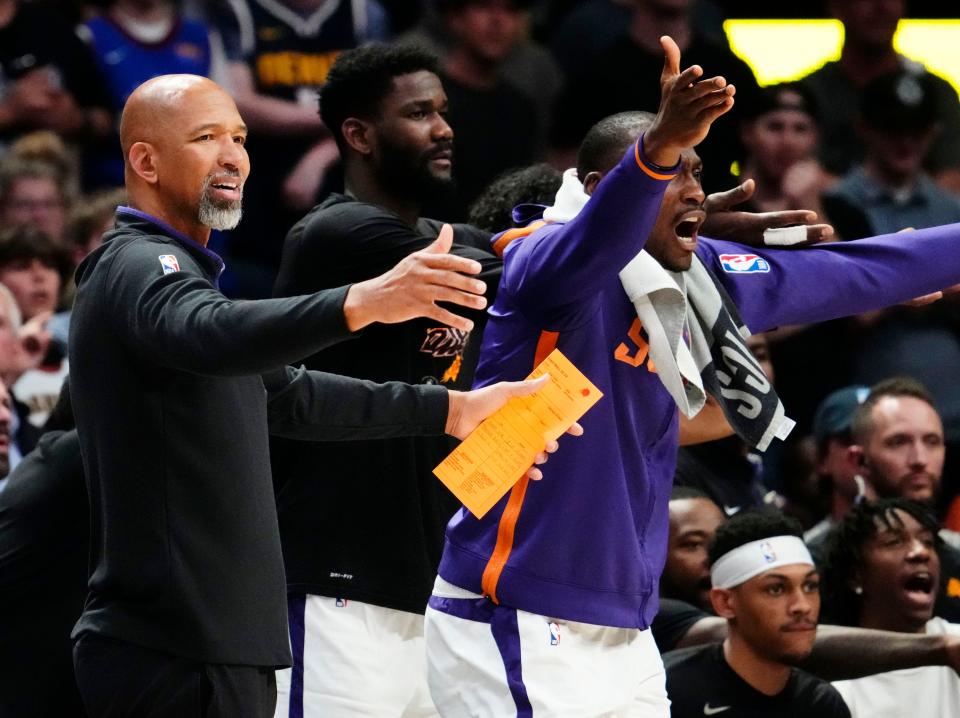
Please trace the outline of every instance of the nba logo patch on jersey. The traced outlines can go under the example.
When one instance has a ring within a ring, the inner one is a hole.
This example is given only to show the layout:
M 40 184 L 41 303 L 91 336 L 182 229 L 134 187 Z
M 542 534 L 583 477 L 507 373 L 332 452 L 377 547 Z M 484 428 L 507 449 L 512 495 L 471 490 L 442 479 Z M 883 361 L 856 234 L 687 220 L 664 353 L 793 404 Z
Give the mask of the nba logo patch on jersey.
M 160 255 L 159 259 L 164 275 L 180 271 L 178 260 L 175 255 Z
M 768 563 L 774 562 L 777 558 L 776 553 L 772 545 L 769 542 L 765 541 L 759 545 L 763 559 Z
M 720 254 L 719 257 L 723 270 L 728 273 L 767 273 L 771 270 L 767 261 L 755 254 Z
M 347 599 L 340 598 L 336 598 L 335 603 L 336 607 L 341 608 L 346 607 L 348 603 Z
M 558 623 L 554 622 L 548 623 L 550 638 L 550 645 L 555 646 L 559 644 L 560 640 L 560 627 Z

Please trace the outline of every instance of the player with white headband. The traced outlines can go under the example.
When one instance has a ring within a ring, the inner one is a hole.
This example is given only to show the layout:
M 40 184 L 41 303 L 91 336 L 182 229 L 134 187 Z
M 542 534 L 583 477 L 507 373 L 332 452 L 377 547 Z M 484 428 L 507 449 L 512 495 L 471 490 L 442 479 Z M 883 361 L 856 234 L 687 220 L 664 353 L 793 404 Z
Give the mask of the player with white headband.
M 773 511 L 737 515 L 718 528 L 709 552 L 712 586 L 709 597 L 717 615 L 728 620 L 728 635 L 722 644 L 712 644 L 669 653 L 664 658 L 667 674 L 667 691 L 672 702 L 671 715 L 677 718 L 723 715 L 723 718 L 817 716 L 823 718 L 848 718 L 851 714 L 837 691 L 831 685 L 793 666 L 810 654 L 814 643 L 820 606 L 819 577 L 810 554 L 801 538 L 801 527 L 793 520 Z

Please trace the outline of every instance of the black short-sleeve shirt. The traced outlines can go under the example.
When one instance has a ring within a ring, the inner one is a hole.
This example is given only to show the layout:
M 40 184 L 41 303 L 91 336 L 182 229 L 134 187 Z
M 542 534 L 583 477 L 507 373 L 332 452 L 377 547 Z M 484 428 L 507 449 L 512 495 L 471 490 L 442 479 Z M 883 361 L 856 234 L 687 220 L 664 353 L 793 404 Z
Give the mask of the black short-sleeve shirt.
M 671 702 L 671 715 L 675 718 L 690 718 L 717 715 L 725 718 L 850 718 L 850 712 L 839 693 L 828 683 L 796 668 L 792 669 L 787 685 L 778 695 L 769 696 L 756 690 L 740 677 L 727 663 L 724 657 L 722 643 L 670 652 L 664 656 L 667 678 L 667 689 Z

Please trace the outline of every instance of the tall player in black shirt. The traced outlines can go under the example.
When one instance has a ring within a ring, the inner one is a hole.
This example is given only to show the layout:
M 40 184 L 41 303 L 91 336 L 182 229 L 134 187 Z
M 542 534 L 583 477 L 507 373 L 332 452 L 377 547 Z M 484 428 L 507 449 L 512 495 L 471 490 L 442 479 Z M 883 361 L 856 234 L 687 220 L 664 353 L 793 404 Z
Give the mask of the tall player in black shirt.
M 800 526 L 780 514 L 763 512 L 738 515 L 719 528 L 710 552 L 712 584 L 710 597 L 716 614 L 728 620 L 728 634 L 724 642 L 666 654 L 664 661 L 667 671 L 667 688 L 675 718 L 721 715 L 725 718 L 849 718 L 850 712 L 837 691 L 831 685 L 792 666 L 809 655 L 814 644 L 819 607 L 819 579 L 813 562 L 802 541 Z
M 443 436 L 352 442 L 275 442 L 272 448 L 282 542 L 288 580 L 294 679 L 280 673 L 278 713 L 302 715 L 387 716 L 434 714 L 425 683 L 423 618 L 442 548 L 444 526 L 459 504 L 430 472 L 452 448 Z M 321 115 L 340 145 L 345 171 L 346 195 L 331 195 L 299 222 L 287 236 L 275 295 L 292 296 L 370 278 L 430 242 L 438 223 L 420 217 L 421 205 L 451 182 L 453 132 L 445 120 L 446 102 L 435 59 L 421 50 L 370 45 L 340 55 L 321 93 Z M 391 380 L 469 388 L 478 344 L 470 334 L 429 320 L 415 320 L 388 327 L 370 328 L 355 340 L 325 350 L 305 360 L 308 367 L 379 381 Z M 480 261 L 489 293 L 497 288 L 501 263 L 490 251 L 486 233 L 465 225 L 456 225 L 453 253 Z

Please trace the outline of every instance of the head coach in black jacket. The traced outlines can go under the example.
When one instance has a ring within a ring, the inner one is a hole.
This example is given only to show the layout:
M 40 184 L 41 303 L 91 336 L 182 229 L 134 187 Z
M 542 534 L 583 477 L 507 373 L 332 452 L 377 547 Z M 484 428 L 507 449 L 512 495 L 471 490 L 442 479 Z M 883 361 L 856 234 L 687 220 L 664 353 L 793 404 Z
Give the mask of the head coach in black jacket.
M 299 297 L 258 301 L 230 301 L 216 289 L 223 262 L 206 247 L 211 228 L 227 229 L 239 222 L 243 183 L 249 171 L 244 124 L 231 97 L 212 81 L 188 74 L 156 77 L 134 91 L 124 109 L 120 127 L 129 205 L 118 209 L 115 227 L 79 268 L 70 340 L 71 387 L 91 507 L 91 574 L 84 611 L 75 627 L 74 659 L 80 693 L 90 716 L 271 716 L 275 701 L 274 667 L 289 665 L 284 577 L 268 457 L 268 432 L 300 439 L 376 438 L 445 432 L 462 437 L 511 396 L 535 391 L 541 383 L 519 383 L 459 394 L 436 386 L 373 383 L 287 367 L 287 363 L 343 340 L 372 322 L 394 323 L 425 315 L 465 330 L 472 323 L 435 305 L 436 300 L 482 309 L 484 284 L 468 275 L 480 271 L 476 262 L 445 253 L 452 239 L 448 228 L 435 243 L 373 280 Z

